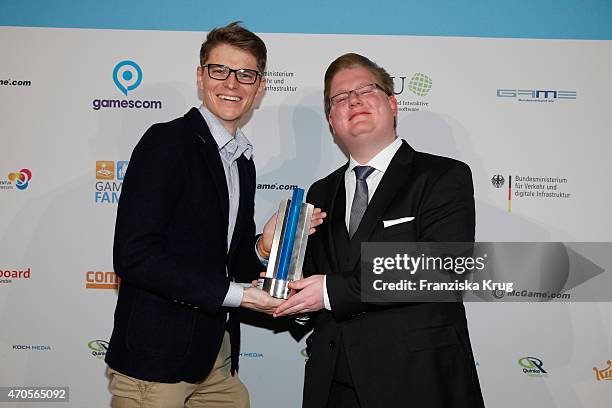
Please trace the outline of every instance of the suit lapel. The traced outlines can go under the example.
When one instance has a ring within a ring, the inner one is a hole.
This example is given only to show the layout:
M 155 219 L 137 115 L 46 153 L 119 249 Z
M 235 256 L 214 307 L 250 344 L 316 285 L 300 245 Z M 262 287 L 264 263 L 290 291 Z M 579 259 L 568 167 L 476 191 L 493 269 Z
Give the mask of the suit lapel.
M 344 176 L 348 163 L 336 171 L 335 177 L 332 179 L 330 188 L 331 198 L 328 209 L 328 215 L 329 219 L 326 222 L 328 223 L 327 234 L 326 238 L 328 242 L 327 247 L 333 273 L 339 273 L 340 269 L 340 265 L 338 261 L 338 257 L 336 251 L 336 246 L 334 234 L 334 226 L 340 221 L 345 227 L 345 198 Z M 335 210 L 340 209 L 340 211 Z
M 217 145 L 204 119 L 201 114 L 196 108 L 192 108 L 185 116 L 193 133 L 203 142 L 199 143 L 199 147 L 204 156 L 204 160 L 211 174 L 211 178 L 213 182 L 215 191 L 220 201 L 223 213 L 222 215 L 225 223 L 226 231 L 228 226 L 229 208 L 229 196 L 225 173 Z
M 400 149 L 396 152 L 380 182 L 366 210 L 359 226 L 351 240 L 349 261 L 350 269 L 354 268 L 355 264 L 359 261 L 361 253 L 361 243 L 368 241 L 376 226 L 380 224 L 387 209 L 403 186 L 410 182 L 411 170 L 411 166 L 414 150 L 403 140 Z

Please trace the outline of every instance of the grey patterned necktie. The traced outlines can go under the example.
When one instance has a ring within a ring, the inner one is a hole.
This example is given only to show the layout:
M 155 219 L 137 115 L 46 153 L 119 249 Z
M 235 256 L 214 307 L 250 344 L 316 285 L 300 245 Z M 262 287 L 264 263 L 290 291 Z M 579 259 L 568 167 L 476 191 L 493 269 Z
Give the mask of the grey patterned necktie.
M 352 204 L 349 222 L 349 236 L 352 238 L 357 229 L 366 210 L 368 203 L 368 187 L 366 181 L 367 177 L 376 169 L 370 166 L 357 166 L 353 169 L 356 175 L 356 186 Z

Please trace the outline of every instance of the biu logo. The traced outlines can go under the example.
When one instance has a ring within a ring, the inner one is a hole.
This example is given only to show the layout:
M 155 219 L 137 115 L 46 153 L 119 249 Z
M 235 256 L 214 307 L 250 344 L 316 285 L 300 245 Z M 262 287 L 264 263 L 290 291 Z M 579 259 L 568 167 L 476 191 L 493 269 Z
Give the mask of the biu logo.
M 138 87 L 142 81 L 142 70 L 138 64 L 129 60 L 120 61 L 114 68 L 113 73 L 113 79 L 115 84 L 124 95 L 128 96 L 128 91 L 132 91 Z

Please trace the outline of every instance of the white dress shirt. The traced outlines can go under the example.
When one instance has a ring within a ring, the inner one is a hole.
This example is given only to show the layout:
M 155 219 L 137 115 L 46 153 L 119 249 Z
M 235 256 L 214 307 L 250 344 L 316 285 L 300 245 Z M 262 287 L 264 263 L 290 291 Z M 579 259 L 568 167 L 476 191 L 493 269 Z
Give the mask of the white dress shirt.
M 346 197 L 345 218 L 345 223 L 348 231 L 352 204 L 356 186 L 356 176 L 353 170 L 356 166 L 363 165 L 373 167 L 375 170 L 367 177 L 366 182 L 368 189 L 368 204 L 374 195 L 377 188 L 392 159 L 401 146 L 402 142 L 401 138 L 396 138 L 394 141 L 378 153 L 367 163 L 358 163 L 351 155 L 349 159 L 349 164 L 344 176 Z M 328 294 L 326 282 L 326 276 L 324 276 L 323 293 L 324 305 L 327 310 L 331 310 L 331 307 Z
M 230 246 L 235 226 L 238 211 L 240 194 L 239 185 L 239 174 L 236 160 L 243 154 L 247 159 L 251 158 L 253 146 L 244 135 L 240 128 L 237 128 L 235 135 L 231 135 L 213 114 L 202 104 L 199 109 L 213 137 L 218 146 L 221 160 L 224 169 L 228 191 L 229 204 L 227 245 L 228 251 Z M 243 296 L 243 286 L 235 282 L 230 282 L 230 284 L 222 305 L 229 307 L 239 307 Z

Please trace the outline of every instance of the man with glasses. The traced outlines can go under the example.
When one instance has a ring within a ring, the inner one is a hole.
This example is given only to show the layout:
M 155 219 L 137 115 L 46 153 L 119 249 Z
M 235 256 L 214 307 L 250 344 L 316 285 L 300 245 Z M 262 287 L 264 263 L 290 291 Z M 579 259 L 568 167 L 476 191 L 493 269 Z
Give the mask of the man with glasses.
M 334 61 L 327 69 L 324 82 L 325 110 L 331 132 L 349 156 L 349 162 L 310 187 L 307 201 L 328 212 L 328 220 L 309 241 L 303 270 L 306 278 L 289 285 L 298 292 L 276 309 L 275 316 L 310 314 L 314 332 L 307 340 L 308 360 L 306 367 L 303 400 L 304 408 L 367 408 L 382 407 L 475 408 L 484 407 L 469 339 L 463 303 L 369 303 L 361 300 L 361 279 L 360 262 L 362 242 L 428 241 L 439 242 L 473 242 L 475 226 L 473 190 L 470 168 L 462 162 L 415 151 L 410 145 L 396 136 L 397 102 L 393 92 L 393 82 L 387 71 L 367 58 L 357 54 L 345 54 Z
M 249 407 L 248 392 L 237 376 L 239 348 L 239 323 L 234 313 L 239 306 L 270 314 L 280 302 L 255 287 L 244 288 L 235 282 L 252 282 L 264 268 L 260 260 L 269 254 L 274 226 L 273 218 L 265 225 L 263 237 L 256 239 L 254 218 L 255 169 L 252 158 L 252 146 L 239 127 L 265 89 L 266 46 L 259 37 L 236 23 L 212 30 L 201 47 L 197 83 L 202 105 L 174 121 L 154 125 L 147 131 L 133 151 L 123 185 L 117 216 L 114 246 L 114 268 L 121 281 L 115 315 L 114 328 L 106 358 L 108 364 L 113 408 L 148 407 L 162 408 L 195 407 Z M 318 210 L 312 224 L 316 226 L 322 217 Z

